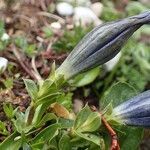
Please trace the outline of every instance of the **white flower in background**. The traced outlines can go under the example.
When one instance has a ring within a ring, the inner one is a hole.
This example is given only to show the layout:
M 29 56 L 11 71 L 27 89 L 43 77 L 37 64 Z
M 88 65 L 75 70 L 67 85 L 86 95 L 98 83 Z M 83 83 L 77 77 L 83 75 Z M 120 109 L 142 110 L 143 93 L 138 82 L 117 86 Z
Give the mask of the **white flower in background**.
M 56 9 L 59 15 L 64 16 L 69 16 L 73 14 L 73 6 L 71 4 L 64 2 L 60 2 L 62 3 L 58 3 L 56 6 Z
M 121 52 L 119 52 L 115 57 L 103 65 L 105 66 L 107 71 L 111 71 L 116 65 L 118 63 L 121 56 Z
M 6 33 L 4 33 L 1 38 L 2 41 L 5 41 L 9 39 L 10 38 L 8 34 Z
M 8 64 L 8 60 L 6 58 L 2 57 L 0 57 L 0 73 L 4 72 L 6 69 Z
M 95 26 L 100 25 L 102 22 L 95 14 L 91 9 L 86 7 L 83 7 L 79 6 L 81 7 L 76 7 L 74 10 L 74 14 L 73 18 L 76 25 L 80 25 L 80 21 L 82 26 L 83 24 L 83 26 L 91 23 L 94 23 Z

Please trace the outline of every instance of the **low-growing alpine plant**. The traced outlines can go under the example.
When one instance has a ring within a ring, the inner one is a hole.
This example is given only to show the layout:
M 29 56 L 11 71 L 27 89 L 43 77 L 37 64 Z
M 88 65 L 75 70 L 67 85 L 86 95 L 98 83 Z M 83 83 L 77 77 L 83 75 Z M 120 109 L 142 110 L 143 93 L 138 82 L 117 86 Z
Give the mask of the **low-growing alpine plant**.
M 111 96 L 109 99 L 110 103 L 102 108 L 101 105 L 99 109 L 94 106 L 90 106 L 86 105 L 76 116 L 72 109 L 72 94 L 63 91 L 63 85 L 71 78 L 80 73 L 88 70 L 104 63 L 108 61 L 116 55 L 131 35 L 144 24 L 150 23 L 150 11 L 135 16 L 112 22 L 97 27 L 85 36 L 81 42 L 77 45 L 64 62 L 56 71 L 53 64 L 51 75 L 44 81 L 39 81 L 38 86 L 34 81 L 27 79 L 24 80 L 27 91 L 31 98 L 31 102 L 30 104 L 24 113 L 16 109 L 14 111 L 12 105 L 4 104 L 3 110 L 12 123 L 12 128 L 14 132 L 0 144 L 0 149 L 5 150 L 33 149 L 34 150 L 75 150 L 82 149 L 91 150 L 108 149 L 109 145 L 111 144 L 111 150 L 130 149 L 130 139 L 126 137 L 132 137 L 131 133 L 135 135 L 132 141 L 132 149 L 136 149 L 143 133 L 143 129 L 133 128 L 129 126 L 150 127 L 150 91 L 145 92 L 135 97 L 133 97 L 136 93 L 134 89 L 126 84 L 126 93 L 123 95 L 132 95 L 133 98 L 129 99 L 128 101 L 124 102 L 127 98 L 121 98 L 123 103 L 116 106 L 115 102 L 120 97 L 116 94 L 115 100 L 111 101 Z M 116 132 L 112 128 L 112 127 L 121 131 L 118 134 L 125 132 L 121 139 L 119 135 L 120 146 L 119 145 Z M 5 124 L 1 122 L 2 135 L 6 136 L 7 132 L 6 131 Z M 123 93 L 125 89 L 123 91 L 119 91 L 119 93 Z M 129 131 L 125 130 L 129 127 Z M 111 137 L 111 143 L 110 140 L 109 133 Z M 128 143 L 127 145 L 123 143 Z

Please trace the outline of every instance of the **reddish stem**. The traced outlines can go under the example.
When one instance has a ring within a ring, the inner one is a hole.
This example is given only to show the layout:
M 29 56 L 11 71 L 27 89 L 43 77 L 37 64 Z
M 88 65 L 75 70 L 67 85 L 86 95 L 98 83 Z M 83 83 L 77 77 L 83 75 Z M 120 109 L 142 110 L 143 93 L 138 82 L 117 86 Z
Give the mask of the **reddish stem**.
M 108 123 L 101 113 L 99 112 L 95 106 L 93 106 L 91 107 L 92 111 L 95 111 L 99 113 L 102 121 L 104 125 L 108 131 L 111 137 L 111 146 L 110 150 L 120 150 L 120 147 L 118 141 L 117 134 L 116 133 Z

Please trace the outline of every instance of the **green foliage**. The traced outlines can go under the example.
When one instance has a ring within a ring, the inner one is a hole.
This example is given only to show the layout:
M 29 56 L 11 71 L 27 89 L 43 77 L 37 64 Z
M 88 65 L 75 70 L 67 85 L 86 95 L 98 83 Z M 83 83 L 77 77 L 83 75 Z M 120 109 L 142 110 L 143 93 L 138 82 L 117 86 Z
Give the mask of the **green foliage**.
M 37 143 L 37 144 L 43 142 L 44 140 L 44 143 L 50 142 L 54 137 L 58 135 L 58 130 L 60 127 L 61 126 L 57 123 L 53 124 L 44 129 L 35 136 L 31 142 L 31 145 Z
M 17 150 L 21 147 L 23 148 L 42 149 L 44 148 L 49 149 L 49 148 L 64 149 L 63 143 L 68 143 L 64 146 L 69 149 L 80 147 L 78 146 L 79 142 L 86 141 L 82 146 L 83 148 L 88 147 L 102 147 L 104 144 L 104 142 L 100 135 L 96 132 L 99 128 L 101 124 L 101 121 L 99 113 L 91 111 L 87 105 L 78 113 L 77 117 L 72 117 L 76 114 L 71 115 L 71 113 L 67 110 L 71 110 L 71 102 L 72 93 L 65 94 L 61 89 L 62 85 L 60 87 L 60 80 L 62 83 L 62 78 L 58 78 L 53 79 L 49 78 L 44 81 L 40 85 L 36 85 L 32 80 L 26 79 L 24 81 L 28 92 L 31 97 L 31 104 L 24 113 L 17 110 L 13 110 L 12 105 L 4 105 L 4 110 L 8 118 L 12 121 L 14 128 L 15 132 L 10 137 L 0 144 L 0 147 L 4 147 L 9 148 L 9 144 Z M 3 123 L 2 129 L 7 131 L 4 127 Z M 15 138 L 15 142 L 13 144 L 12 142 Z M 54 77 L 53 75 L 49 77 Z
M 100 72 L 100 68 L 98 67 L 96 68 L 95 68 L 87 72 L 83 73 L 82 73 L 78 75 L 71 81 L 69 82 L 73 85 L 71 86 L 79 87 L 87 85 L 91 83 L 95 80 L 98 75 L 99 77 Z
M 125 127 L 124 128 L 123 126 L 120 130 L 124 132 L 125 133 L 119 133 L 118 136 L 120 140 L 121 148 L 123 150 L 129 149 L 136 150 L 137 150 L 141 141 L 143 136 L 143 132 L 144 132 L 142 128 Z
M 0 22 L 0 51 L 6 50 L 5 49 L 8 44 L 9 44 L 9 40 L 7 40 L 9 39 L 5 40 L 2 38 L 5 33 L 6 35 L 5 30 L 5 25 L 3 21 L 1 19 Z
M 53 44 L 52 48 L 58 53 L 67 52 L 73 50 L 73 49 L 76 45 L 86 33 L 88 33 L 92 28 L 92 26 L 86 27 L 88 28 L 84 28 L 81 26 L 75 26 L 75 24 L 73 30 L 71 30 L 65 29 L 63 37 L 60 38 L 57 42 Z
M 75 121 L 73 129 L 73 131 L 75 134 L 75 135 L 79 136 L 79 137 L 91 142 L 101 147 L 101 140 L 100 136 L 97 135 L 92 133 L 93 132 L 97 130 L 100 126 L 101 122 L 99 114 L 96 112 L 92 112 L 88 106 L 86 105 L 78 114 Z
M 0 36 L 1 38 L 4 33 L 5 33 L 4 22 L 0 20 Z
M 21 146 L 22 142 L 20 137 L 18 133 L 14 132 L 14 133 L 4 140 L 0 145 L 0 149 L 5 150 L 11 150 L 9 149 L 15 150 L 19 150 L 19 149 Z
M 64 134 L 64 136 L 63 134 L 59 141 L 59 149 L 62 150 L 70 150 L 71 149 L 71 145 L 70 138 L 68 135 Z
M 4 80 L 3 79 L 3 83 L 6 89 L 10 89 L 13 88 L 13 78 L 8 78 Z
M 4 122 L 0 121 L 0 134 L 4 135 L 8 135 L 9 133 L 6 128 L 6 124 Z
M 105 21 L 111 21 L 115 20 L 119 18 L 121 18 L 121 16 L 122 14 L 116 10 L 114 4 L 110 1 L 105 2 L 104 0 L 104 7 L 102 12 L 101 19 Z
M 29 44 L 26 38 L 24 37 L 16 37 L 14 40 L 15 45 L 21 49 L 26 55 L 30 57 L 34 56 L 37 52 L 36 49 L 36 45 L 34 44 Z
M 132 16 L 130 15 L 135 15 L 145 11 L 149 9 L 148 8 L 146 5 L 139 3 L 141 2 L 135 1 L 133 1 L 128 4 L 130 5 L 127 5 L 126 10 L 128 14 L 128 15 Z
M 136 95 L 137 93 L 135 89 L 136 88 L 134 88 L 130 85 L 126 83 L 119 83 L 121 82 L 117 83 L 110 88 L 105 92 L 103 97 L 101 101 L 100 100 L 100 104 L 101 102 L 103 103 L 99 105 L 101 105 L 103 109 L 108 105 L 111 103 L 113 104 L 113 108 L 114 107 L 122 103 L 126 100 L 127 100 L 132 97 Z
M 33 100 L 36 99 L 37 93 L 38 92 L 38 88 L 34 81 L 33 80 L 25 79 L 24 80 L 24 84 L 25 82 L 26 89 L 28 92 L 28 93 Z
M 44 27 L 43 30 L 45 38 L 49 38 L 53 36 L 53 32 L 50 28 L 46 27 Z
M 4 103 L 3 108 L 4 111 L 6 115 L 9 119 L 12 119 L 14 116 L 15 111 L 14 110 L 11 104 Z
M 98 113 L 96 112 L 92 112 L 88 106 L 86 105 L 79 113 L 77 116 L 76 121 L 75 119 L 74 129 L 75 131 L 80 133 L 81 131 L 81 133 L 84 132 L 91 132 L 95 131 L 99 128 L 100 124 L 100 117 Z
M 116 106 L 122 103 L 130 98 L 131 98 L 137 94 L 136 90 L 133 87 L 126 83 L 118 83 L 114 85 L 107 91 L 106 91 L 102 100 L 103 102 L 103 107 L 106 107 L 105 111 L 104 111 L 106 119 L 110 122 L 110 124 L 114 125 L 114 128 L 119 131 L 118 134 L 119 139 L 120 143 L 121 149 L 125 150 L 126 149 L 131 149 L 136 150 L 141 140 L 143 135 L 143 131 L 145 131 L 141 128 L 136 128 L 124 126 L 125 125 L 121 126 L 120 124 L 116 124 L 117 119 L 112 117 L 114 116 L 111 116 L 111 112 L 107 109 L 110 108 L 105 106 L 108 106 L 111 102 L 112 108 L 112 109 Z M 105 137 L 106 139 L 104 140 L 109 141 L 109 137 Z

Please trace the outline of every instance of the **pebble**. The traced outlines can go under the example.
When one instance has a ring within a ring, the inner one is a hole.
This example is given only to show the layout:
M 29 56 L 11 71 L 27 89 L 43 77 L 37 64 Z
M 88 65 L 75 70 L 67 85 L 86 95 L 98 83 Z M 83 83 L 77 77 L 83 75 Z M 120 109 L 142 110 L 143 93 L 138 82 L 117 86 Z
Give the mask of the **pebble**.
M 56 29 L 61 29 L 61 24 L 58 22 L 55 22 L 51 23 L 50 27 L 51 25 L 51 28 Z
M 118 63 L 121 56 L 121 52 L 119 52 L 115 57 L 103 65 L 105 66 L 107 71 L 111 71 L 116 65 Z
M 95 13 L 97 17 L 100 17 L 103 10 L 103 4 L 99 2 L 97 2 L 92 4 L 91 3 L 90 9 L 91 7 L 91 10 Z
M 82 26 L 86 26 L 85 25 L 93 23 L 95 26 L 100 25 L 102 22 L 95 14 L 90 8 L 84 7 L 78 6 L 80 7 L 76 7 L 74 10 L 74 14 L 73 19 L 76 25 L 80 25 L 80 22 Z
M 8 64 L 8 60 L 6 58 L 2 57 L 0 57 L 0 73 L 3 73 L 6 69 Z
M 56 6 L 56 9 L 59 15 L 64 16 L 71 16 L 73 13 L 73 6 L 71 4 L 64 2 L 60 2 L 62 3 L 58 3 Z
M 150 0 L 139 0 L 140 2 L 148 7 L 150 7 Z

